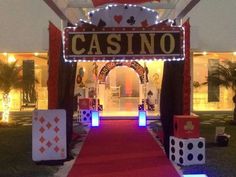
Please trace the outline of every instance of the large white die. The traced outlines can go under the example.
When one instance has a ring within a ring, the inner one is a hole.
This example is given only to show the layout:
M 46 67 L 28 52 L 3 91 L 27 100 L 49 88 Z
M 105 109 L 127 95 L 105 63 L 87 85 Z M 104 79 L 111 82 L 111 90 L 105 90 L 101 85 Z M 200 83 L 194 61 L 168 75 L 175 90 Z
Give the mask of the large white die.
M 82 109 L 83 110 L 79 110 L 78 113 L 78 118 L 80 122 L 85 123 L 90 123 L 91 121 L 92 116 L 91 111 L 92 110 L 88 110 Z
M 169 144 L 170 144 L 169 150 L 170 154 L 170 160 L 177 163 L 177 164 L 184 165 L 184 166 L 187 165 L 204 164 L 205 162 L 205 138 L 199 137 L 201 138 L 194 138 L 184 139 L 171 136 Z

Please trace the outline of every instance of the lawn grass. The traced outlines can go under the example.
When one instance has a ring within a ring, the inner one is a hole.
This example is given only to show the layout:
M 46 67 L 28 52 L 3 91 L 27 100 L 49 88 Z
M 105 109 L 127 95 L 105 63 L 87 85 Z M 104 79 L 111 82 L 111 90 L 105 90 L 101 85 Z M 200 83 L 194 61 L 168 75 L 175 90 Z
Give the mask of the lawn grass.
M 32 130 L 31 126 L 16 126 L 18 127 L 6 128 L 0 128 L 0 177 L 48 177 L 52 175 L 57 169 L 58 167 L 54 166 L 50 166 L 36 165 L 32 160 Z
M 202 165 L 195 165 L 191 166 L 183 167 L 182 168 L 184 174 L 196 174 L 203 173 L 208 175 L 208 177 L 236 177 L 236 127 L 235 125 L 231 125 L 227 123 L 223 124 L 218 122 L 219 123 L 214 123 L 210 125 L 201 125 L 201 136 L 206 138 L 206 164 Z M 231 135 L 230 141 L 228 147 L 220 147 L 218 146 L 214 143 L 215 129 L 216 126 L 225 126 L 226 128 L 226 133 Z M 204 120 L 204 117 L 201 118 Z

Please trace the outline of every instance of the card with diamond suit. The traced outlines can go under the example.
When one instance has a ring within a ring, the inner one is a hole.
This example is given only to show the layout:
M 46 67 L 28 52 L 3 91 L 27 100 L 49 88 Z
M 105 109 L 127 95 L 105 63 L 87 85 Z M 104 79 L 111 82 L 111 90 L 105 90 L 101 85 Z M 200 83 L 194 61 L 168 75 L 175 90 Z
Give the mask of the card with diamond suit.
M 33 161 L 37 161 L 58 160 L 62 160 L 67 158 L 67 156 L 66 151 L 67 153 L 66 144 L 66 114 L 65 110 L 36 110 L 33 112 L 32 121 L 32 155 Z

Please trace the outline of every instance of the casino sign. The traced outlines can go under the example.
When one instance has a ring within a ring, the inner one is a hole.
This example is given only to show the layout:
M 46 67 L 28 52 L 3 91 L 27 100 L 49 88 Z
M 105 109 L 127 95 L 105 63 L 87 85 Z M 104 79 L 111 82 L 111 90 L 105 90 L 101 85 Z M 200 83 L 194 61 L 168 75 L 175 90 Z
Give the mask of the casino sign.
M 92 27 L 87 28 L 83 27 L 69 27 L 65 28 L 64 35 L 64 56 L 65 60 L 74 61 L 120 61 L 129 60 L 152 59 L 158 59 L 181 60 L 184 58 L 183 36 L 184 36 L 182 27 L 175 27 L 169 26 L 165 24 L 154 25 L 146 28 L 138 27 L 133 28 L 129 27 L 108 28 Z

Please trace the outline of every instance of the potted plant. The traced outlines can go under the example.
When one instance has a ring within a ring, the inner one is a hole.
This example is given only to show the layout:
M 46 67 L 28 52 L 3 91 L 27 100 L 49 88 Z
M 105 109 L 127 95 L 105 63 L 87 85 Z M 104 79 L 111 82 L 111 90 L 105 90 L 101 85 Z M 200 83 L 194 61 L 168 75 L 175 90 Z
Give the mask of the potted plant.
M 20 73 L 21 72 L 21 68 L 16 65 L 16 62 L 10 63 L 5 63 L 1 61 L 0 62 L 0 91 L 2 91 L 2 98 L 3 110 L 1 122 L 5 123 L 9 123 L 9 119 L 10 103 L 11 99 L 9 94 L 12 89 L 19 89 L 23 87 L 22 77 Z
M 34 75 L 26 75 L 24 79 L 21 73 L 22 71 L 22 67 L 18 66 L 17 67 L 17 62 L 7 63 L 4 62 L 0 60 L 0 91 L 2 91 L 2 98 L 3 110 L 1 122 L 5 124 L 9 123 L 10 119 L 9 121 L 10 104 L 11 100 L 9 93 L 10 95 L 11 90 L 16 89 L 21 89 L 31 87 L 32 83 L 38 82 Z M 33 89 L 34 91 L 32 92 L 35 92 L 34 87 Z
M 234 103 L 234 108 L 233 119 L 232 123 L 235 124 L 236 124 L 236 62 L 229 61 L 225 61 L 223 64 L 219 64 L 215 65 L 213 70 L 210 75 L 208 75 L 206 84 L 207 83 L 211 82 L 213 84 L 217 86 L 222 86 L 228 89 L 228 88 L 231 89 L 234 93 L 232 100 Z

